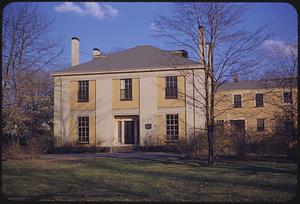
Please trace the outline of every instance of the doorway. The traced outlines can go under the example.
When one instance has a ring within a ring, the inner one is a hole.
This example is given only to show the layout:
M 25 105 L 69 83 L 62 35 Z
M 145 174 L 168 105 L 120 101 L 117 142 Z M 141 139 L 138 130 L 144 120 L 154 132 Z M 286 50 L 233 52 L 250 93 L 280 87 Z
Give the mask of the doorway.
M 116 121 L 118 125 L 117 132 L 118 142 L 116 142 L 120 145 L 138 145 L 139 143 L 139 123 L 138 116 L 115 116 Z
M 245 120 L 230 120 L 231 127 L 232 127 L 234 131 L 237 136 L 238 140 L 237 149 L 237 156 L 240 158 L 244 157 L 246 153 L 246 133 Z
M 124 121 L 124 143 L 127 144 L 135 144 L 135 122 L 133 121 Z
M 245 137 L 245 120 L 230 120 L 230 124 L 232 128 L 234 128 L 237 133 L 242 137 Z

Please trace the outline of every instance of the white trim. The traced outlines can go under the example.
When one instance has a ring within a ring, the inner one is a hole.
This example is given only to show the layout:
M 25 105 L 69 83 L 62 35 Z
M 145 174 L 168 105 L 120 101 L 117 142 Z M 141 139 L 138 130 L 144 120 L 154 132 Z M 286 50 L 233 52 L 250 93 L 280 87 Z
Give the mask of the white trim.
M 69 112 L 74 116 L 74 115 L 77 116 L 85 116 L 83 115 L 95 116 L 96 115 L 96 111 L 94 110 L 88 111 L 90 110 L 75 110 L 73 111 L 73 110 Z
M 267 122 L 265 121 L 268 119 L 264 118 L 256 118 L 255 121 L 256 126 L 255 127 L 255 132 L 260 133 L 268 131 L 267 130 L 267 125 L 266 127 Z M 262 131 L 257 131 L 257 120 L 259 119 L 263 119 L 264 121 L 264 130 Z
M 113 109 L 112 112 L 114 118 L 114 115 L 139 115 L 140 113 L 139 109 Z
M 181 107 L 183 108 L 157 108 L 157 113 L 162 114 L 160 113 L 165 114 L 170 114 L 175 113 L 173 114 L 178 114 L 182 112 L 185 112 L 185 107 Z
M 285 103 L 284 100 L 284 93 L 286 92 L 290 92 L 291 94 L 291 99 L 293 102 L 293 93 L 289 90 L 282 90 L 282 96 L 281 100 L 284 105 L 291 105 L 291 103 Z
M 155 67 L 151 67 L 144 69 L 140 69 L 124 68 L 124 70 L 106 71 L 99 71 L 89 72 L 83 73 L 85 72 L 76 72 L 72 73 L 60 71 L 55 71 L 60 73 L 51 73 L 52 76 L 61 76 L 80 75 L 87 75 L 100 74 L 104 74 L 123 73 L 142 72 L 162 71 L 180 70 L 197 69 L 205 69 L 199 64 L 194 64 L 192 65 L 183 65 L 176 67 L 163 67 L 165 66 L 159 67 L 160 66 Z
M 116 125 L 117 132 L 116 130 L 117 135 L 116 144 L 119 146 L 131 146 L 140 145 L 137 143 L 138 135 L 138 131 L 139 125 L 138 120 L 129 116 L 127 117 L 129 118 L 121 118 L 115 119 L 114 117 L 114 122 Z M 133 121 L 135 126 L 134 135 L 134 144 L 125 144 L 125 137 L 124 130 L 125 132 L 125 127 L 124 122 L 127 121 Z M 118 122 L 121 122 L 122 132 L 121 134 L 122 138 L 122 143 L 119 143 L 119 142 L 118 138 L 119 134 L 118 130 L 119 132 Z
M 244 99 L 243 93 L 237 92 L 233 92 L 232 95 L 232 108 L 237 108 L 237 109 L 245 107 L 242 105 L 244 104 L 243 101 L 243 97 Z M 234 95 L 241 95 L 241 107 L 234 107 Z
M 227 120 L 229 121 L 229 124 L 231 120 L 244 120 L 245 122 L 245 131 L 247 131 L 247 122 L 246 118 L 241 117 L 237 117 L 237 118 Z M 224 122 L 225 122 L 225 121 L 224 120 Z
M 254 91 L 254 101 L 253 101 L 255 109 L 256 108 L 261 108 L 265 107 L 265 93 L 262 91 Z M 256 104 L 256 94 L 263 94 L 263 106 L 261 106 L 257 107 Z
M 167 115 L 177 115 L 177 121 L 178 125 L 177 123 L 178 135 L 177 134 L 178 138 L 179 139 L 180 135 L 180 117 L 179 113 L 165 113 L 164 116 L 164 138 L 163 138 L 165 143 L 167 143 L 178 142 L 179 140 L 168 140 L 167 139 L 168 135 L 167 137 Z

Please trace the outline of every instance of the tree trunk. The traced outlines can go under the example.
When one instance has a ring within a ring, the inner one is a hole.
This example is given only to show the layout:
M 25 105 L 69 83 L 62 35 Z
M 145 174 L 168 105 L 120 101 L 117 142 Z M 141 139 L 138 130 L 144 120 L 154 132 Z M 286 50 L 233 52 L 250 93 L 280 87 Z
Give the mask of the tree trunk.
M 208 137 L 208 164 L 209 166 L 213 166 L 214 161 L 213 146 L 213 133 L 214 135 L 213 131 L 214 131 L 211 125 L 211 123 L 208 127 L 208 133 L 207 131 Z

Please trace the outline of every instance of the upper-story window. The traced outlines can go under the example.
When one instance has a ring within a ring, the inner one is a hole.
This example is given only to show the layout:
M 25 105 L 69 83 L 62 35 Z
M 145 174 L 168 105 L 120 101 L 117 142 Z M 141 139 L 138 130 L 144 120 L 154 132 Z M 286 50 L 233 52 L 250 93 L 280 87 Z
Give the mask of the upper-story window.
M 234 97 L 234 108 L 242 107 L 242 98 L 240 94 L 235 94 Z
M 283 102 L 287 104 L 291 104 L 292 102 L 292 93 L 290 92 L 283 92 Z
M 89 81 L 85 80 L 86 81 L 78 81 L 78 102 L 88 102 L 89 100 Z
M 78 117 L 78 143 L 89 143 L 89 117 L 87 116 L 82 116 Z
M 167 76 L 166 79 L 165 97 L 167 99 L 171 99 L 176 98 L 178 97 L 177 84 L 177 76 Z
M 264 105 L 263 99 L 263 95 L 264 94 L 260 93 L 255 95 L 256 103 L 256 107 L 263 107 Z
M 121 100 L 132 100 L 132 79 L 121 79 L 120 95 Z

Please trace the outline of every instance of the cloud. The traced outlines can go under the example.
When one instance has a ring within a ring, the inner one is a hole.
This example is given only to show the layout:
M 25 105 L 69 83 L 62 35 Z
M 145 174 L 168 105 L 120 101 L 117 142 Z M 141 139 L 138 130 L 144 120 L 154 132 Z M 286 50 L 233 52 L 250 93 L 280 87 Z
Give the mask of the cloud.
M 280 50 L 281 52 L 282 53 L 288 55 L 297 53 L 297 47 L 287 43 L 283 41 L 275 40 L 267 40 L 263 42 L 262 47 L 271 52 L 274 52 L 276 50 Z
M 108 16 L 114 17 L 118 15 L 119 11 L 116 9 L 112 8 L 112 6 L 108 5 L 103 6 L 105 7 L 107 15 L 110 15 Z
M 268 48 L 266 49 L 276 47 L 284 48 L 288 45 L 286 43 L 282 41 L 270 40 L 265 40 L 263 43 L 263 47 Z
M 150 31 L 154 32 L 158 32 L 160 30 L 157 25 L 153 22 L 151 22 L 148 27 L 150 30 Z
M 54 10 L 57 12 L 73 12 L 81 15 L 83 14 L 83 10 L 78 6 L 73 3 L 69 2 L 66 2 L 64 3 L 54 7 Z
M 83 4 L 83 7 L 81 7 L 80 8 L 79 3 L 65 2 L 53 8 L 56 12 L 63 13 L 68 12 L 75 13 L 81 16 L 88 15 L 86 16 L 91 16 L 96 18 L 99 20 L 110 17 L 114 17 L 118 16 L 119 12 L 118 10 L 109 5 L 105 5 L 101 6 L 100 3 L 94 2 L 87 2 Z

